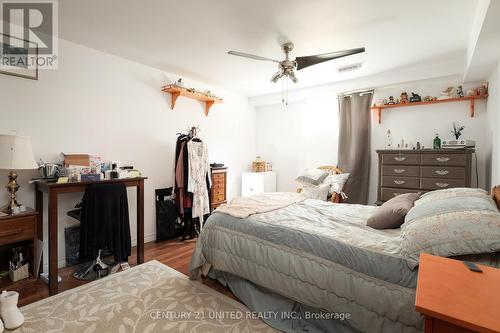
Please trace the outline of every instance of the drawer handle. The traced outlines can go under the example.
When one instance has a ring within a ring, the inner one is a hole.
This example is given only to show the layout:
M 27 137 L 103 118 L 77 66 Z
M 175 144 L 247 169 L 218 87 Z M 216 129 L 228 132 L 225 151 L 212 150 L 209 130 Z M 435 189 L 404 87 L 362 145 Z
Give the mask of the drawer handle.
M 12 230 L 0 232 L 0 237 L 4 237 L 16 235 L 22 233 L 23 230 L 21 229 L 14 229 Z
M 444 188 L 449 186 L 449 184 L 447 183 L 446 183 L 439 182 L 435 183 L 435 185 L 441 188 Z
M 450 171 L 446 170 L 435 170 L 435 173 L 442 176 L 449 174 Z
M 405 181 L 403 180 L 394 180 L 394 183 L 398 185 L 401 185 L 405 183 Z
M 402 156 L 397 156 L 399 157 L 394 157 L 394 161 L 395 160 L 399 162 L 405 161 L 406 159 L 406 157 Z
M 401 174 L 405 172 L 407 170 L 403 169 L 393 169 L 395 173 Z
M 435 159 L 439 162 L 444 163 L 449 161 L 451 159 L 447 157 L 438 157 Z
M 401 193 L 394 192 L 394 194 L 393 192 L 394 197 L 401 195 Z

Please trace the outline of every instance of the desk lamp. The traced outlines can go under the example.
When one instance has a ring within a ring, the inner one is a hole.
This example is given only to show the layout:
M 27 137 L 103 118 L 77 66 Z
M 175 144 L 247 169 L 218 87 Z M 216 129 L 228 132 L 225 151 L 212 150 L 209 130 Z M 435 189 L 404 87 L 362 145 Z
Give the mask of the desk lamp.
M 9 181 L 6 187 L 9 193 L 9 201 L 7 205 L 1 208 L 1 211 L 7 214 L 12 214 L 14 208 L 19 206 L 16 200 L 16 193 L 19 188 L 17 181 L 17 173 L 13 170 L 39 169 L 35 160 L 32 149 L 31 140 L 29 137 L 14 135 L 0 135 L 0 169 L 6 170 L 10 170 L 8 177 Z

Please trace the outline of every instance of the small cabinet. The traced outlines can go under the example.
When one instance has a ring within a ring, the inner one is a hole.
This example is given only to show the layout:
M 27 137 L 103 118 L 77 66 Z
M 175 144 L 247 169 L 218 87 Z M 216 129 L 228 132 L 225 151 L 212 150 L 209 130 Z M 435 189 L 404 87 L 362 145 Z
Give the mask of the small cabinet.
M 266 172 L 251 172 L 243 173 L 242 178 L 242 196 L 245 197 L 258 194 L 269 192 L 276 192 L 276 173 L 272 171 Z
M 211 168 L 212 173 L 211 178 L 212 182 L 211 195 L 211 211 L 212 211 L 222 204 L 227 203 L 227 168 L 224 167 L 220 168 Z

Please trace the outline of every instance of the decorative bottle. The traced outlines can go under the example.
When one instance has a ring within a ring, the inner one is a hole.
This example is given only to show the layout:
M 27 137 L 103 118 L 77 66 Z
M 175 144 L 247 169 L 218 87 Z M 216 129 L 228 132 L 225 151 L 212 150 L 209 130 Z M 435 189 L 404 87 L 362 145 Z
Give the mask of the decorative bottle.
M 436 132 L 436 136 L 433 141 L 433 149 L 441 149 L 441 140 Z
M 387 132 L 385 140 L 385 148 L 387 149 L 391 149 L 392 147 L 392 137 L 390 129 L 388 129 Z

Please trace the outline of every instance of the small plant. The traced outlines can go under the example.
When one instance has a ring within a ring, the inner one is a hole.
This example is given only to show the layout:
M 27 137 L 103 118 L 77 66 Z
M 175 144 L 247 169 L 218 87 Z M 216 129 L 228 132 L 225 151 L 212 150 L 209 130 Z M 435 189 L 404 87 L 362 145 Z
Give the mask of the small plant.
M 452 133 L 455 137 L 457 141 L 458 140 L 462 134 L 463 129 L 464 131 L 465 126 L 462 125 L 460 126 L 454 123 L 453 124 L 453 129 Z

